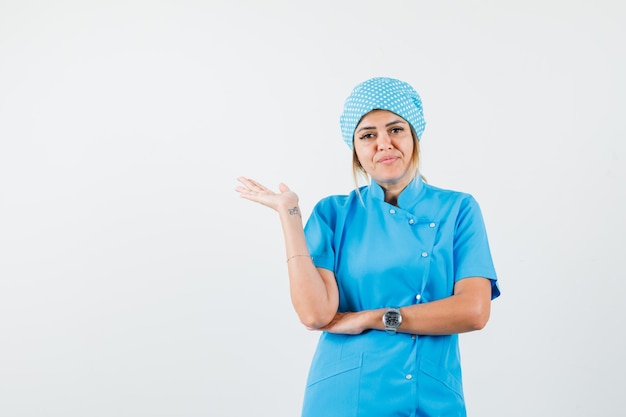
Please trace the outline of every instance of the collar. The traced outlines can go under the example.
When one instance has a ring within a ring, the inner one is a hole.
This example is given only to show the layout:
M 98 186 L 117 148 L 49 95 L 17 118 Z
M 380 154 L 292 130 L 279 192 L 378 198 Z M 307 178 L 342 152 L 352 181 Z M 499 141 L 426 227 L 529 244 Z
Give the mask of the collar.
M 424 185 L 420 174 L 418 173 L 414 179 L 403 189 L 398 197 L 398 208 L 405 208 L 415 203 L 418 196 Z M 371 199 L 372 198 L 376 199 L 384 202 L 384 190 L 377 182 L 372 182 L 370 186 L 369 185 Z

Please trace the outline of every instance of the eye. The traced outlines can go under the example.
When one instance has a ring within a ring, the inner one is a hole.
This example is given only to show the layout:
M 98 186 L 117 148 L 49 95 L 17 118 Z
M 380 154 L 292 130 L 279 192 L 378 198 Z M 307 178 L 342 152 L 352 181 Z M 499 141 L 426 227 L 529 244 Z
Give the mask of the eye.
M 394 127 L 390 129 L 390 132 L 394 134 L 398 134 L 403 132 L 404 130 L 404 128 L 400 127 Z
M 359 137 L 359 139 L 364 140 L 373 139 L 375 137 L 374 133 L 365 133 Z

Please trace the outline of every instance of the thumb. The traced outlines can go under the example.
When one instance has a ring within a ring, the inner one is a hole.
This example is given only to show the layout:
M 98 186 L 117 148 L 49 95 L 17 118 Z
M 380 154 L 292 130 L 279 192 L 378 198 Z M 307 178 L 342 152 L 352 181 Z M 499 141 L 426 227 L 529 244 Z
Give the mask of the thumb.
M 279 186 L 279 191 L 282 193 L 290 191 L 289 187 L 285 184 L 284 183 L 280 183 Z

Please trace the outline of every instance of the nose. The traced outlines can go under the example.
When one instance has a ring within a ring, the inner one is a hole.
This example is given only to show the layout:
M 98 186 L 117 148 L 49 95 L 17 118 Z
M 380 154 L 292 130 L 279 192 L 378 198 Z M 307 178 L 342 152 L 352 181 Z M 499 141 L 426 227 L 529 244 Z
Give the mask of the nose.
M 389 135 L 385 132 L 386 133 L 379 134 L 377 139 L 378 151 L 382 150 L 391 149 L 392 147 L 391 139 L 390 139 Z

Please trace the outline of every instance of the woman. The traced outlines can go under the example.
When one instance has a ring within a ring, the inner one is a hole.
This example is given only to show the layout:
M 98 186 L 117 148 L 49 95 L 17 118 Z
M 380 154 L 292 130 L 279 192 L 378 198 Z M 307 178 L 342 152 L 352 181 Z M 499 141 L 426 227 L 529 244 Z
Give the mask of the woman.
M 318 202 L 304 228 L 296 194 L 282 183 L 277 193 L 250 179 L 241 177 L 237 190 L 243 198 L 268 206 L 279 213 L 285 244 L 292 302 L 301 322 L 309 328 L 322 332 L 312 361 L 306 388 L 302 415 L 307 417 L 458 416 L 466 416 L 462 385 L 458 340 L 459 333 L 482 329 L 488 321 L 491 301 L 500 294 L 480 208 L 472 195 L 438 188 L 425 183 L 419 172 L 419 142 L 425 127 L 421 99 L 410 85 L 397 79 L 376 77 L 357 85 L 346 100 L 340 120 L 343 139 L 353 151 L 353 168 L 355 175 L 364 174 L 370 178 L 370 185 L 357 188 L 348 195 L 329 196 Z

